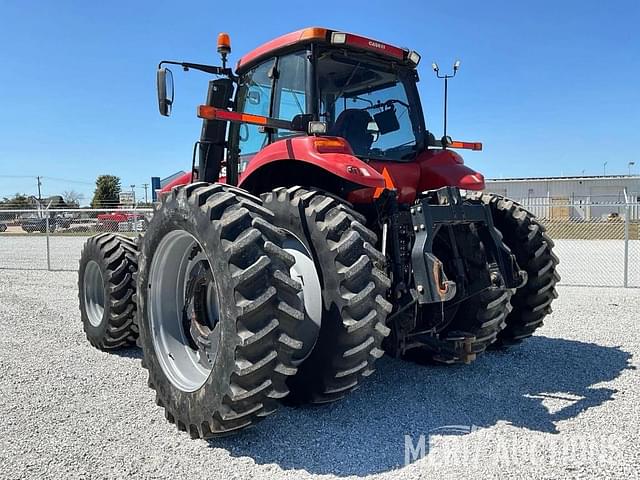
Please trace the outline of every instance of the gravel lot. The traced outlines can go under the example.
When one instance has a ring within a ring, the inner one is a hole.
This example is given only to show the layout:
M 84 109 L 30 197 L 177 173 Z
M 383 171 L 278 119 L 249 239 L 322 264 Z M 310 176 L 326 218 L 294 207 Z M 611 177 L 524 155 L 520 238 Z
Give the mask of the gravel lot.
M 561 287 L 553 315 L 535 337 L 506 353 L 491 352 L 469 366 L 427 367 L 383 357 L 376 372 L 362 388 L 340 403 L 323 407 L 285 408 L 253 429 L 236 436 L 209 442 L 191 439 L 166 422 L 147 385 L 137 349 L 109 355 L 91 348 L 84 338 L 77 311 L 76 273 L 0 269 L 0 478 L 115 478 L 119 477 L 257 479 L 354 478 L 369 476 L 378 478 L 479 477 L 543 478 L 596 477 L 638 478 L 640 467 L 640 382 L 638 377 L 640 289 Z M 17 244 L 5 236 L 0 237 L 0 267 L 43 268 L 36 254 L 41 238 L 30 238 L 31 244 Z M 56 238 L 60 267 L 75 268 L 81 238 Z M 405 444 L 419 451 L 420 434 L 426 439 L 427 454 L 405 466 Z

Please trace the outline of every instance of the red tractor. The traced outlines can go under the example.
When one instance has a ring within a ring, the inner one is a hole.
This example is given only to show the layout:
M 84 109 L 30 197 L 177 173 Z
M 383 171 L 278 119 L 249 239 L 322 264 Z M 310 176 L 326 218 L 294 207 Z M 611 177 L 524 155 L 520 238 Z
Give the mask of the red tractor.
M 160 114 L 169 116 L 173 102 L 173 78 L 167 63 L 211 74 L 206 102 L 197 109 L 203 123 L 200 140 L 195 145 L 192 171 L 166 188 L 144 235 L 137 242 L 111 234 L 92 236 L 83 250 L 79 274 L 80 305 L 85 331 L 92 345 L 105 349 L 138 343 L 142 348 L 150 385 L 168 420 L 197 438 L 225 434 L 249 426 L 275 411 L 280 403 L 335 402 L 361 385 L 385 351 L 393 356 L 446 363 L 469 362 L 489 347 L 514 344 L 531 335 L 550 311 L 558 278 L 553 243 L 533 216 L 513 201 L 485 192 L 484 176 L 467 167 L 453 148 L 480 149 L 482 145 L 436 138 L 426 127 L 417 88 L 418 53 L 352 34 L 323 28 L 308 28 L 276 38 L 239 59 L 235 72 L 226 65 L 230 47 L 227 34 L 218 36 L 222 66 L 162 61 L 157 72 Z
M 97 214 L 97 231 L 119 232 L 120 225 L 123 225 L 126 231 L 144 231 L 146 220 L 143 214 L 121 211 L 115 211 L 113 212 Z

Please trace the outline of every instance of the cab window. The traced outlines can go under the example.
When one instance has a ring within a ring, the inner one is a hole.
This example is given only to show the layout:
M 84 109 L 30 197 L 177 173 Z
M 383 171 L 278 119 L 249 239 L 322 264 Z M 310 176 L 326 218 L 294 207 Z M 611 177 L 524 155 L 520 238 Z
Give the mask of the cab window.
M 306 50 L 302 51 L 280 57 L 278 63 L 278 76 L 274 93 L 274 108 L 273 117 L 284 120 L 291 120 L 297 115 L 306 113 L 307 109 L 307 73 L 309 66 L 309 62 Z M 291 135 L 296 132 L 285 130 L 279 130 L 275 136 L 279 138 Z
M 261 64 L 244 74 L 241 79 L 237 95 L 237 110 L 241 112 L 264 116 L 270 116 L 270 104 L 273 84 L 271 76 L 275 60 L 270 60 Z M 237 142 L 240 158 L 240 171 L 243 171 L 250 159 L 268 143 L 268 135 L 261 126 L 242 123 L 233 126 L 237 133 Z

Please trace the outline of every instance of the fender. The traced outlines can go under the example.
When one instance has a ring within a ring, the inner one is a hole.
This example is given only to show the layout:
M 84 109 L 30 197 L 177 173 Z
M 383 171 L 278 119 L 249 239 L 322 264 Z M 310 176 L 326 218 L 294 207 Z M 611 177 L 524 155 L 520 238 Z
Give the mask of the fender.
M 258 179 L 266 171 L 265 166 L 279 162 L 295 160 L 319 168 L 348 182 L 361 186 L 347 195 L 347 200 L 353 203 L 372 203 L 376 188 L 384 188 L 389 181 L 383 175 L 385 171 L 391 182 L 390 188 L 398 189 L 400 203 L 410 203 L 414 201 L 418 192 L 452 186 L 467 190 L 483 190 L 485 186 L 484 175 L 466 166 L 461 156 L 452 150 L 431 149 L 422 153 L 411 163 L 373 161 L 368 165 L 349 153 L 338 152 L 319 153 L 312 141 L 317 138 L 333 138 L 301 136 L 277 141 L 266 147 L 254 156 L 246 170 L 240 177 L 240 186 L 256 193 L 255 188 Z M 170 191 L 173 186 L 191 183 L 191 173 L 186 173 L 163 187 L 162 192 Z M 224 183 L 226 179 L 222 177 L 219 182 Z
M 383 188 L 385 184 L 385 179 L 376 169 L 354 156 L 353 152 L 347 142 L 339 137 L 318 137 L 305 135 L 286 138 L 272 143 L 264 148 L 254 156 L 241 176 L 239 186 L 255 193 L 261 193 L 266 190 L 259 185 L 269 185 L 269 189 L 275 186 L 285 186 L 306 183 L 310 186 L 314 185 L 315 178 L 307 178 L 301 177 L 295 171 L 297 163 L 300 167 L 304 166 L 303 171 L 313 175 L 315 171 L 320 174 L 325 173 L 357 188 Z M 278 165 L 286 166 L 286 170 L 279 170 L 277 174 L 287 176 L 288 171 L 294 170 L 291 175 L 297 176 L 297 181 L 284 178 L 265 178 L 266 174 L 271 176 Z
M 187 184 L 192 183 L 192 172 L 187 172 L 171 181 L 161 188 L 160 193 L 165 193 L 170 191 L 173 187 Z
M 370 165 L 380 172 L 387 181 L 386 188 L 397 190 L 398 202 L 404 204 L 414 203 L 418 193 L 429 190 L 434 190 L 444 187 L 451 186 L 467 190 L 481 190 L 485 188 L 484 176 L 465 165 L 461 156 L 452 150 L 436 149 L 430 149 L 419 154 L 416 159 L 410 162 L 384 161 L 371 161 Z M 348 193 L 347 200 L 355 204 L 367 204 L 372 202 L 376 196 L 376 189 L 367 188 L 356 190 Z
M 467 190 L 483 190 L 485 186 L 484 176 L 480 173 L 466 166 L 461 156 L 457 153 L 451 150 L 428 150 L 419 156 L 417 160 L 421 170 L 420 181 L 418 187 L 418 191 L 433 190 L 448 186 L 452 186 Z

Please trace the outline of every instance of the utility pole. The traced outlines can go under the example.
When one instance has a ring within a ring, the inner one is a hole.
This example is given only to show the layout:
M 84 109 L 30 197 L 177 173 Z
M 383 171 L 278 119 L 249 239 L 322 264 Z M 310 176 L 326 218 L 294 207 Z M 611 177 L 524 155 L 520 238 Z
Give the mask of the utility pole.
M 132 191 L 133 199 L 133 203 L 135 207 L 135 184 L 131 184 L 130 186 Z
M 38 196 L 38 202 L 40 206 L 42 204 L 41 189 L 42 181 L 41 183 L 41 178 L 40 176 L 36 176 L 37 180 Z
M 144 183 L 143 186 L 145 194 L 145 204 L 149 203 L 148 202 L 147 190 L 149 185 L 148 183 Z

